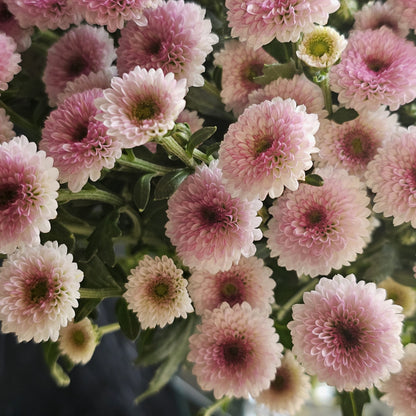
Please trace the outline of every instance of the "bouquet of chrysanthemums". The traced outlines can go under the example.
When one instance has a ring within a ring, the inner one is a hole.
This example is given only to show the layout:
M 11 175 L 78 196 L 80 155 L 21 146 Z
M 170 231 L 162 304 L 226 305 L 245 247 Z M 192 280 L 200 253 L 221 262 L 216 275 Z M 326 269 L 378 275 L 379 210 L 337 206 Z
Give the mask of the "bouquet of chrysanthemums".
M 293 415 L 300 412 L 317 382 L 335 387 L 344 416 L 369 414 L 371 406 L 392 406 L 394 416 L 416 415 L 416 35 L 416 2 L 412 0 L 363 1 L 345 0 L 38 0 L 0 0 L 0 331 L 15 334 L 18 342 L 42 343 L 51 374 L 60 386 L 69 384 L 73 366 L 87 364 L 104 334 L 120 329 L 137 347 L 137 364 L 158 366 L 148 389 L 137 397 L 138 402 L 159 391 L 179 369 L 194 375 L 199 388 L 215 401 L 205 412 L 206 416 L 226 407 L 234 398 L 244 398 L 277 412 Z M 97 326 L 98 304 L 108 297 L 115 297 L 115 323 Z

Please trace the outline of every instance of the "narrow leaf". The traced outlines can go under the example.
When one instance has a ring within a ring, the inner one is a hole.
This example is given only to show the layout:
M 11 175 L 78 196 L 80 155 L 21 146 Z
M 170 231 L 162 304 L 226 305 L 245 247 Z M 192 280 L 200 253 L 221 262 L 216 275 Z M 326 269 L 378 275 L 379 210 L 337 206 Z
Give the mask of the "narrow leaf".
M 187 151 L 190 156 L 192 156 L 193 150 L 208 139 L 216 132 L 217 128 L 216 126 L 210 126 L 208 127 L 204 127 L 192 134 L 187 145 L 186 151 Z
M 192 170 L 187 168 L 183 169 L 176 170 L 163 176 L 159 181 L 156 186 L 155 190 L 154 199 L 157 200 L 165 199 L 169 198 L 192 171 Z
M 323 185 L 324 181 L 322 177 L 316 174 L 307 174 L 305 178 L 305 183 L 306 183 L 313 186 L 318 186 L 318 187 Z
M 49 367 L 50 373 L 52 377 L 58 386 L 64 387 L 69 385 L 70 379 L 67 373 L 63 369 L 57 362 L 60 354 L 58 343 L 53 342 L 49 341 L 42 344 L 43 350 L 44 358 L 47 365 Z
M 151 180 L 155 175 L 151 173 L 142 176 L 136 183 L 133 190 L 133 200 L 137 208 L 140 212 L 144 211 L 149 201 L 151 188 Z
M 358 113 L 353 109 L 352 108 L 348 109 L 341 107 L 335 112 L 334 112 L 330 118 L 334 121 L 339 124 L 341 124 L 345 122 L 350 121 L 358 117 Z
M 296 72 L 296 67 L 294 61 L 290 60 L 289 62 L 282 64 L 278 63 L 274 64 L 268 64 L 264 65 L 263 70 L 263 75 L 253 78 L 254 82 L 263 86 L 264 86 L 275 80 L 279 78 L 292 78 Z
M 132 311 L 128 309 L 127 303 L 124 298 L 119 298 L 116 304 L 116 313 L 118 321 L 120 325 L 120 328 L 126 337 L 132 340 L 136 339 L 139 333 L 140 329 L 140 325 L 137 318 L 136 314 Z

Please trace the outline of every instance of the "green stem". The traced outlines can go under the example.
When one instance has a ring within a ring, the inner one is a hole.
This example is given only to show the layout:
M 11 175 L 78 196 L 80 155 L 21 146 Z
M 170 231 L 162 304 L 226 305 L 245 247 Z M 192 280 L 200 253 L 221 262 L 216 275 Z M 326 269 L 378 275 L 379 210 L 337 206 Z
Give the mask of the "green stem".
M 193 152 L 193 157 L 207 164 L 208 165 L 213 159 L 214 161 L 214 157 L 210 155 L 208 156 L 204 153 L 197 149 L 194 149 Z
M 64 204 L 76 200 L 83 200 L 96 201 L 111 204 L 109 205 L 120 206 L 124 205 L 123 199 L 109 192 L 97 189 L 91 190 L 82 190 L 76 193 L 73 193 L 69 190 L 65 189 L 60 189 L 58 199 L 57 197 L 57 202 Z
M 332 94 L 329 85 L 329 79 L 327 75 L 326 75 L 323 80 L 319 82 L 319 85 L 323 93 L 325 103 L 325 107 L 330 117 L 333 114 L 332 107 Z
M 120 297 L 124 293 L 123 289 L 119 288 L 80 288 L 79 291 L 81 298 L 94 299 L 101 299 L 111 297 Z
M 160 176 L 172 171 L 173 169 L 137 158 L 132 159 L 131 155 L 123 155 L 116 161 L 119 165 L 150 173 L 154 173 Z
M 120 329 L 120 326 L 118 322 L 114 323 L 102 326 L 98 328 L 101 337 L 106 334 L 114 332 Z
M 349 394 L 351 402 L 353 414 L 353 416 L 358 416 L 357 409 L 354 397 L 353 391 L 350 391 Z
M 189 157 L 185 150 L 179 145 L 173 137 L 169 136 L 165 136 L 157 138 L 157 142 L 163 146 L 168 153 L 174 155 L 182 161 L 188 166 L 194 168 L 196 165 L 195 161 L 193 157 Z
M 211 416 L 216 410 L 229 403 L 231 399 L 228 397 L 226 396 L 221 399 L 213 403 L 213 404 L 204 410 L 203 416 Z

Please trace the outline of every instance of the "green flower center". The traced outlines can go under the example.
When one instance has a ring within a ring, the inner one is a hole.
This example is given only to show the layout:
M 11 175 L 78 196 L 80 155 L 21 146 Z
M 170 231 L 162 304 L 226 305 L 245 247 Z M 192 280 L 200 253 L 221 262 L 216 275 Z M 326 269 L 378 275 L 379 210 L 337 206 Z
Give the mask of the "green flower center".
M 141 102 L 137 104 L 133 111 L 133 118 L 140 122 L 146 120 L 153 118 L 159 112 L 159 108 L 153 100 L 149 99 Z
M 356 156 L 361 155 L 362 155 L 364 151 L 362 143 L 360 138 L 355 138 L 351 141 L 351 145 L 352 151 Z
M 226 283 L 222 288 L 221 291 L 223 295 L 227 296 L 227 297 L 236 295 L 238 291 L 238 289 L 234 284 L 230 283 Z
M 169 287 L 167 284 L 163 283 L 159 283 L 154 287 L 154 291 L 155 295 L 161 298 L 167 295 L 168 291 L 169 291 Z
M 309 44 L 309 51 L 310 55 L 317 57 L 321 57 L 325 54 L 330 54 L 330 53 L 332 49 L 332 42 L 330 42 L 330 39 L 326 39 L 322 37 L 320 37 L 315 39 L 311 39 L 311 40 Z
M 85 336 L 82 330 L 75 330 L 72 335 L 72 339 L 74 343 L 78 346 L 80 346 L 84 344 L 85 340 Z
M 272 146 L 273 142 L 269 137 L 263 137 L 255 143 L 254 150 L 255 155 L 258 156 L 263 153 L 265 152 Z
M 45 299 L 47 296 L 49 291 L 48 282 L 46 278 L 43 278 L 35 283 L 30 289 L 29 293 L 30 299 L 33 303 L 38 303 Z

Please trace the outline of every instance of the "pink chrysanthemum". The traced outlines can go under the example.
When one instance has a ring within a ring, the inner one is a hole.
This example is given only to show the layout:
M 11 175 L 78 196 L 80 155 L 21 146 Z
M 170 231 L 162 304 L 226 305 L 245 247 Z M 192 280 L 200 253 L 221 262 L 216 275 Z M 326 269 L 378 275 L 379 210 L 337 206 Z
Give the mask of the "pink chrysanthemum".
M 174 122 L 185 106 L 186 80 L 175 80 L 173 73 L 164 75 L 161 69 L 153 69 L 147 70 L 138 66 L 134 70 L 120 77 L 114 77 L 111 82 L 111 88 L 104 90 L 104 97 L 96 100 L 96 106 L 103 112 L 96 115 L 108 128 L 108 134 L 122 141 L 123 147 L 130 148 L 144 144 L 158 136 L 163 136 L 166 132 L 174 127 Z
M 374 112 L 366 111 L 362 111 L 357 118 L 340 124 L 326 119 L 322 120 L 320 129 L 316 136 L 316 145 L 320 149 L 317 161 L 319 165 L 327 165 L 344 168 L 351 174 L 356 175 L 363 179 L 369 162 L 375 157 L 378 149 L 398 131 L 399 127 L 397 115 L 391 114 L 382 107 Z
M 305 373 L 303 368 L 296 360 L 292 352 L 287 350 L 281 362 L 281 366 L 277 368 L 275 376 L 270 386 L 267 390 L 262 391 L 258 397 L 256 397 L 256 402 L 263 404 L 274 412 L 277 412 L 292 415 L 296 414 L 302 407 L 310 395 L 311 387 L 310 379 Z
M 388 0 L 388 3 L 392 5 L 394 8 L 393 14 L 394 12 L 402 20 L 407 24 L 410 29 L 416 29 L 416 5 L 414 0 Z
M 19 246 L 32 243 L 36 244 L 40 242 L 39 232 L 49 232 L 50 228 L 49 220 L 56 217 L 58 191 L 59 185 L 57 181 L 58 171 L 53 165 L 53 160 L 45 155 L 44 151 L 37 151 L 36 144 L 28 141 L 26 137 L 21 136 L 0 144 L 0 253 L 11 253 Z
M 262 75 L 264 65 L 276 63 L 275 59 L 262 49 L 254 50 L 245 43 L 234 40 L 224 42 L 224 47 L 221 51 L 214 54 L 214 64 L 218 66 L 222 67 L 222 82 L 221 97 L 227 111 L 233 111 L 234 115 L 239 116 L 249 104 L 248 97 L 251 92 L 260 89 L 262 86 L 254 81 L 255 77 Z
M 296 105 L 305 105 L 307 113 L 314 113 L 318 115 L 319 120 L 324 119 L 328 114 L 325 108 L 324 98 L 320 87 L 307 79 L 307 77 L 303 74 L 299 75 L 295 74 L 292 79 L 283 78 L 279 78 L 271 82 L 261 89 L 256 90 L 250 93 L 248 97 L 249 104 L 258 104 L 266 100 L 271 100 L 276 97 L 279 97 L 283 99 L 291 98 L 296 101 Z
M 68 188 L 73 192 L 79 192 L 89 179 L 96 182 L 100 177 L 102 168 L 112 169 L 116 161 L 121 155 L 121 142 L 107 135 L 107 129 L 102 122 L 94 118 L 98 111 L 93 101 L 103 95 L 103 90 L 96 88 L 72 95 L 50 114 L 46 120 L 39 147 L 54 159 L 54 165 L 59 171 L 59 182 L 68 184 Z
M 10 12 L 4 0 L 0 0 L 0 31 L 12 38 L 15 42 L 17 46 L 16 49 L 17 52 L 22 52 L 29 48 L 31 44 L 31 36 L 33 32 L 33 28 L 29 28 L 25 29 L 21 28 L 18 22 L 15 18 Z
M 111 84 L 111 79 L 117 75 L 117 71 L 115 65 L 96 72 L 91 72 L 87 75 L 84 74 L 76 78 L 72 81 L 67 82 L 66 86 L 62 93 L 58 94 L 57 99 L 57 106 L 61 103 L 67 98 L 76 93 L 95 88 L 105 89 L 110 88 Z
M 413 43 L 398 36 L 384 26 L 376 30 L 353 31 L 349 37 L 348 44 L 341 57 L 341 62 L 330 69 L 330 82 L 332 90 L 338 93 L 338 101 L 346 107 L 351 107 L 359 111 L 366 110 L 375 110 L 382 105 L 388 105 L 392 111 L 397 110 L 400 106 L 416 99 L 416 47 Z
M 16 44 L 14 40 L 10 37 L 5 34 L 0 32 L 0 52 L 1 50 L 0 59 L 0 92 L 8 89 L 8 84 L 21 69 L 19 65 L 21 58 L 20 54 L 16 52 Z
M 374 283 L 356 282 L 355 276 L 351 274 L 345 277 L 337 274 L 332 280 L 322 277 L 314 290 L 303 294 L 303 304 L 293 305 L 293 320 L 288 324 L 292 337 L 294 353 L 307 372 L 317 376 L 319 380 L 336 387 L 339 391 L 370 388 L 381 380 L 386 380 L 393 373 L 400 370 L 400 360 L 403 354 L 403 349 L 400 338 L 403 318 L 400 306 L 394 305 L 390 299 L 386 301 L 386 293 L 384 289 L 378 289 Z
M 316 173 L 324 179 L 323 187 L 316 187 L 306 184 L 301 184 L 296 192 L 287 192 L 275 201 L 269 211 L 273 218 L 269 222 L 269 229 L 265 232 L 272 257 L 278 256 L 278 264 L 290 270 L 295 270 L 299 275 L 306 274 L 313 277 L 320 274 L 327 275 L 333 269 L 338 269 L 345 265 L 349 265 L 363 249 L 368 241 L 372 227 L 369 220 L 370 210 L 366 207 L 370 202 L 363 185 L 357 177 L 348 175 L 346 171 L 340 169 L 336 170 L 328 167 L 323 169 L 317 169 Z
M 384 3 L 377 1 L 374 3 L 366 4 L 358 11 L 354 15 L 355 22 L 354 23 L 354 29 L 363 31 L 368 29 L 375 30 L 385 26 L 391 29 L 393 32 L 402 37 L 406 37 L 409 31 L 409 27 L 404 20 L 400 18 L 400 13 L 394 10 L 392 3 L 388 1 Z
M 71 254 L 67 254 L 67 247 L 56 242 L 47 242 L 43 245 L 27 246 L 17 250 L 6 259 L 0 269 L 0 317 L 3 333 L 16 333 L 19 342 L 33 340 L 39 342 L 50 340 L 54 341 L 58 339 L 60 328 L 67 325 L 75 316 L 74 308 L 78 307 L 79 289 L 83 274 L 74 262 Z
M 123 296 L 128 303 L 128 307 L 136 313 L 142 329 L 153 328 L 157 325 L 163 327 L 167 324 L 171 324 L 175 318 L 181 317 L 186 318 L 188 313 L 193 312 L 193 308 L 186 288 L 188 281 L 182 277 L 183 271 L 175 266 L 174 261 L 166 256 L 152 258 L 147 255 L 138 263 L 136 268 L 131 270 L 126 287 L 126 291 Z
M 338 0 L 288 0 L 284 2 L 277 0 L 271 0 L 267 1 L 261 0 L 226 0 L 225 4 L 228 9 L 227 15 L 232 37 L 238 37 L 243 41 L 247 41 L 248 45 L 256 49 L 271 42 L 275 38 L 281 42 L 296 42 L 300 39 L 300 34 L 310 32 L 314 27 L 315 23 L 325 25 L 328 20 L 329 14 L 334 12 L 339 8 L 340 4 Z
M 375 194 L 373 210 L 376 212 L 381 213 L 386 217 L 393 216 L 393 224 L 397 226 L 405 222 L 410 221 L 413 227 L 416 227 L 416 126 L 411 126 L 406 130 L 401 132 L 395 136 L 383 146 L 373 160 L 368 165 L 366 176 L 367 184 Z
M 186 178 L 168 201 L 166 233 L 177 250 L 179 256 L 186 266 L 208 270 L 212 273 L 229 269 L 233 262 L 238 262 L 241 256 L 248 257 L 254 255 L 256 248 L 252 241 L 262 239 L 262 232 L 257 228 L 261 222 L 261 218 L 256 214 L 262 205 L 259 200 L 247 201 L 237 198 L 233 198 L 226 190 L 222 182 L 222 174 L 215 161 L 208 166 L 197 166 L 195 173 Z
M 11 140 L 14 136 L 15 138 L 15 133 L 13 129 L 14 127 L 12 122 L 11 121 L 4 108 L 0 108 L 0 143 L 2 143 Z
M 393 416 L 413 416 L 416 412 L 416 386 L 415 382 L 416 366 L 416 344 L 410 343 L 405 346 L 404 351 L 404 355 L 401 361 L 401 371 L 395 374 L 392 374 L 390 378 L 381 384 L 380 391 L 385 393 L 381 398 L 381 400 L 393 408 Z
M 21 27 L 26 28 L 36 26 L 41 30 L 49 29 L 54 30 L 58 28 L 64 30 L 68 29 L 71 24 L 77 25 L 81 22 L 82 18 L 77 8 L 74 4 L 72 0 L 5 0 L 9 10 L 16 17 Z
M 135 22 L 131 22 L 122 30 L 117 51 L 117 67 L 120 75 L 133 69 L 138 65 L 143 68 L 161 68 L 165 74 L 172 72 L 177 80 L 186 78 L 188 87 L 193 86 L 200 87 L 205 83 L 201 74 L 205 71 L 203 64 L 207 56 L 212 50 L 212 45 L 218 42 L 218 37 L 211 32 L 211 21 L 205 18 L 205 10 L 195 3 L 186 3 L 182 0 L 170 0 L 155 9 L 147 9 L 144 14 L 148 22 L 147 26 L 139 26 Z
M 57 97 L 65 88 L 67 83 L 74 80 L 84 74 L 95 73 L 101 70 L 109 68 L 116 57 L 113 41 L 108 34 L 103 28 L 98 28 L 86 25 L 82 25 L 70 30 L 61 37 L 48 51 L 47 61 L 43 77 L 49 99 L 49 104 L 52 106 L 56 104 Z
M 75 5 L 78 7 L 86 21 L 92 25 L 98 25 L 107 27 L 108 32 L 114 32 L 118 29 L 122 29 L 127 21 L 133 21 L 142 26 L 146 25 L 147 21 L 144 13 L 147 8 L 154 8 L 161 4 L 163 0 L 130 0 L 126 1 L 108 0 L 73 0 Z
M 295 191 L 298 187 L 298 180 L 304 179 L 306 170 L 312 167 L 311 153 L 316 152 L 314 135 L 319 127 L 317 114 L 307 114 L 305 106 L 297 106 L 295 101 L 291 99 L 283 100 L 278 96 L 271 101 L 264 101 L 259 104 L 252 105 L 245 110 L 236 123 L 231 124 L 220 146 L 219 153 L 219 166 L 222 170 L 225 186 L 234 194 L 250 199 L 259 198 L 264 201 L 268 193 L 272 198 L 280 197 L 285 187 Z
M 190 111 L 186 109 L 184 109 L 179 115 L 176 120 L 176 123 L 187 123 L 189 126 L 191 133 L 195 132 L 203 127 L 204 120 L 197 115 L 199 114 L 195 111 Z
M 275 281 L 271 278 L 272 270 L 264 265 L 263 260 L 252 257 L 246 258 L 242 257 L 238 263 L 231 266 L 231 268 L 225 271 L 214 273 L 197 269 L 194 271 L 189 279 L 189 292 L 194 304 L 196 313 L 202 315 L 207 310 L 211 311 L 220 306 L 223 302 L 227 302 L 231 307 L 238 303 L 248 302 L 252 308 L 256 308 L 268 315 L 271 313 L 271 305 L 274 301 L 274 293 Z
M 278 342 L 279 338 L 273 327 L 273 320 L 266 318 L 263 313 L 256 309 L 252 309 L 248 303 L 236 304 L 231 308 L 225 301 L 220 307 L 212 311 L 208 311 L 202 318 L 202 323 L 197 328 L 199 332 L 190 337 L 190 350 L 187 359 L 194 363 L 193 372 L 196 376 L 198 383 L 203 390 L 213 390 L 214 396 L 218 399 L 224 396 L 241 397 L 256 396 L 263 390 L 268 388 L 275 375 L 276 368 L 280 365 L 283 346 Z

